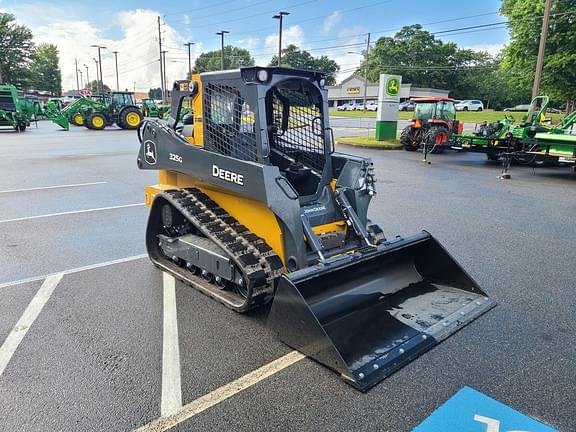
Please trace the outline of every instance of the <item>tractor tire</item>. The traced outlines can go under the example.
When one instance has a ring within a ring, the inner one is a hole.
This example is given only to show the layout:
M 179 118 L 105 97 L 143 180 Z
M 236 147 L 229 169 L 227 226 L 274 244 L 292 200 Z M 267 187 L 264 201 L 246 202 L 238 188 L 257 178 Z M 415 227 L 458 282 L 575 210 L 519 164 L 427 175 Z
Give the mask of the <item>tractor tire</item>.
M 82 114 L 76 113 L 78 114 L 73 115 L 71 119 L 70 120 L 71 123 L 76 126 L 83 126 L 85 122 L 84 116 Z
M 16 127 L 16 130 L 19 132 L 23 132 L 25 131 L 27 126 L 25 122 L 19 122 Z
M 403 130 L 400 137 L 400 143 L 406 151 L 416 151 L 419 147 L 419 143 L 414 139 L 414 135 L 417 131 L 411 125 L 407 125 Z
M 498 161 L 500 158 L 501 157 L 497 154 L 495 154 L 487 153 L 486 156 L 487 156 L 487 160 L 492 161 Z
M 118 126 L 124 129 L 131 129 L 129 130 L 137 129 L 143 121 L 143 116 L 141 112 L 136 108 L 132 107 L 128 107 L 123 109 L 119 116 Z
M 96 112 L 94 113 L 93 113 L 87 118 L 85 122 L 85 126 L 89 129 L 94 130 L 101 130 L 105 128 L 106 126 L 106 121 L 105 116 L 100 113 Z
M 445 127 L 439 126 L 432 126 L 429 130 L 424 138 L 429 148 L 431 149 L 430 152 L 435 154 L 439 154 L 443 152 L 450 139 L 449 131 Z

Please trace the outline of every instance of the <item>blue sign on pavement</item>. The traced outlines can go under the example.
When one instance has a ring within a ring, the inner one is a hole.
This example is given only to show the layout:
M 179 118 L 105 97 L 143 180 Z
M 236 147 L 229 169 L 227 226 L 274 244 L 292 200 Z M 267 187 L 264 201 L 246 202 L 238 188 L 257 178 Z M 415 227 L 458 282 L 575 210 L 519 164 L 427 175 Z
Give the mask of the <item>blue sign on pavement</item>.
M 431 416 L 413 430 L 413 432 L 558 432 L 558 431 L 531 418 L 469 387 L 465 387 L 433 412 Z

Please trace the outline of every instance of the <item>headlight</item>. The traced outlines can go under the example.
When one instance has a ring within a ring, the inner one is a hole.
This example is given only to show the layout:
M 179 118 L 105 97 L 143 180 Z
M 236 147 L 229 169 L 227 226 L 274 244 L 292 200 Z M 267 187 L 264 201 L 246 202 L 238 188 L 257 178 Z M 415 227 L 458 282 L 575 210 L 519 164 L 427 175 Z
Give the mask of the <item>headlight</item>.
M 268 73 L 266 70 L 262 69 L 258 71 L 257 75 L 257 79 L 261 82 L 266 82 L 268 79 Z

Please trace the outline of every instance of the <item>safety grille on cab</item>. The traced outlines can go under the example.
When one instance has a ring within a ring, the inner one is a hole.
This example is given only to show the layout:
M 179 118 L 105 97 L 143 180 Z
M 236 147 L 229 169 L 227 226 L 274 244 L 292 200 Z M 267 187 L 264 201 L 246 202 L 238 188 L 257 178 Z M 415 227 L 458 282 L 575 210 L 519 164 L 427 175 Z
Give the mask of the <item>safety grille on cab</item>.
M 207 84 L 204 90 L 205 122 L 204 149 L 238 159 L 249 161 L 258 161 L 255 128 L 255 115 L 251 108 L 246 102 L 239 89 L 232 86 L 213 84 Z

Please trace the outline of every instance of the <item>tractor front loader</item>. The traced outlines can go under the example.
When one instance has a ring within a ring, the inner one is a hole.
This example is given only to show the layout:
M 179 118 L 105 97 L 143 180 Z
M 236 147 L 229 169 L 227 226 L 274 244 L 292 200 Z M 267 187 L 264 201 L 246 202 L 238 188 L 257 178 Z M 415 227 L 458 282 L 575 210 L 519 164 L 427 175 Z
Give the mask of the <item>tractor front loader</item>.
M 327 93 L 323 74 L 292 69 L 256 67 L 194 75 L 190 81 L 176 81 L 172 90 L 172 107 L 167 123 L 146 119 L 139 129 L 140 148 L 137 163 L 141 170 L 159 170 L 159 183 L 145 188 L 146 203 L 150 209 L 146 238 L 147 253 L 156 266 L 239 313 L 272 302 L 267 324 L 283 342 L 339 373 L 349 383 L 363 392 L 482 314 L 495 304 L 430 233 L 423 231 L 411 236 L 386 239 L 381 229 L 367 219 L 369 203 L 375 194 L 374 168 L 370 159 L 336 152 L 328 114 Z M 184 98 L 193 98 L 193 124 L 178 124 Z

